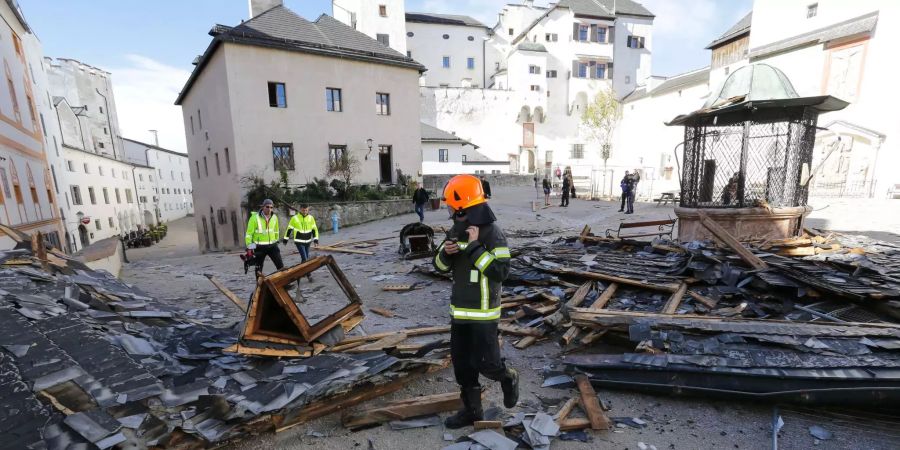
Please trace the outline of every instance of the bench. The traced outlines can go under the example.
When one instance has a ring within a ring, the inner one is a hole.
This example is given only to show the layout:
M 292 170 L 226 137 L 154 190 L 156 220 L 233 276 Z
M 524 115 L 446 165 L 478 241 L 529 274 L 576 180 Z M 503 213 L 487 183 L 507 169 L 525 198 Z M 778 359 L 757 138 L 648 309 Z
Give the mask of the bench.
M 671 191 L 669 192 L 663 192 L 659 198 L 654 200 L 658 203 L 656 206 L 660 206 L 660 204 L 667 205 L 670 201 L 674 204 L 677 204 L 680 200 L 680 192 Z
M 669 219 L 665 220 L 661 220 L 641 222 L 634 222 L 628 223 L 624 222 L 620 223 L 618 229 L 606 229 L 606 235 L 609 238 L 627 239 L 630 238 L 656 236 L 662 237 L 667 235 L 671 240 L 676 219 Z M 621 231 L 640 228 L 648 228 L 650 227 L 656 227 L 658 231 L 652 232 L 647 232 L 623 235 Z

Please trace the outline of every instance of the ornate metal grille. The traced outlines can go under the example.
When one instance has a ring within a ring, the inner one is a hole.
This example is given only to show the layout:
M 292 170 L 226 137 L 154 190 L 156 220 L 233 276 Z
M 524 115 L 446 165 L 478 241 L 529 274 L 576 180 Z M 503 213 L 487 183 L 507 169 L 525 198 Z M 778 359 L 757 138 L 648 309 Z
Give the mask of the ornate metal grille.
M 681 183 L 681 206 L 695 208 L 736 208 L 760 206 L 785 207 L 805 206 L 808 195 L 808 187 L 801 178 L 812 170 L 811 165 L 818 112 L 807 107 L 790 115 L 783 115 L 777 119 L 763 122 L 745 121 L 720 125 L 705 123 L 685 127 L 684 165 Z

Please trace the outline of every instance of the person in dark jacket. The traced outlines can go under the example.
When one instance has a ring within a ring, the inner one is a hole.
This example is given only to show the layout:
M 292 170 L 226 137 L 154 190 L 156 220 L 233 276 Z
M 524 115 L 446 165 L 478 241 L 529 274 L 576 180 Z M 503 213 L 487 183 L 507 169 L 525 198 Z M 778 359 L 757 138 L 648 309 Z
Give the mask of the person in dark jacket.
M 496 218 L 488 205 L 479 180 L 471 175 L 457 175 L 450 180 L 444 190 L 444 197 L 452 216 L 453 224 L 432 263 L 439 272 L 451 273 L 453 281 L 450 309 L 451 319 L 451 359 L 456 380 L 460 386 L 463 408 L 445 421 L 446 428 L 455 429 L 470 425 L 484 417 L 481 401 L 482 388 L 479 382 L 479 375 L 501 383 L 505 407 L 513 408 L 518 400 L 518 372 L 506 366 L 501 356 L 498 340 L 498 324 L 501 314 L 500 300 L 501 284 L 509 276 L 511 255 L 504 233 L 496 224 Z
M 481 177 L 480 175 L 480 180 L 482 187 L 483 192 L 486 199 L 490 199 L 492 197 L 491 188 L 489 181 L 482 175 Z
M 621 204 L 620 208 L 618 212 L 625 212 L 626 201 L 631 184 L 631 177 L 630 172 L 626 170 L 622 180 L 620 182 L 620 187 L 622 191 L 621 198 Z
M 559 206 L 566 207 L 569 205 L 569 197 L 571 186 L 571 181 L 570 177 L 565 173 L 562 180 L 561 205 Z
M 424 208 L 429 199 L 429 192 L 419 185 L 413 194 L 412 199 L 414 203 L 415 207 L 415 212 L 419 215 L 420 222 L 424 222 Z
M 543 180 L 543 190 L 544 194 L 545 206 L 549 206 L 550 204 L 550 195 L 552 188 L 552 186 L 550 181 L 546 176 Z

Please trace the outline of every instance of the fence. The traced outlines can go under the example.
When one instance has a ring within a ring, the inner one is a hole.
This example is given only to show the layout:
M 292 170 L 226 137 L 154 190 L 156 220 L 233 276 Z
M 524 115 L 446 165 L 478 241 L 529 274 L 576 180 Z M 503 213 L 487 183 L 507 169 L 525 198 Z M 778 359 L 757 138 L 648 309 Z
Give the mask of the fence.
M 869 198 L 873 197 L 875 181 L 843 182 L 838 182 L 824 183 L 814 182 L 810 189 L 810 197 L 817 197 L 842 198 Z

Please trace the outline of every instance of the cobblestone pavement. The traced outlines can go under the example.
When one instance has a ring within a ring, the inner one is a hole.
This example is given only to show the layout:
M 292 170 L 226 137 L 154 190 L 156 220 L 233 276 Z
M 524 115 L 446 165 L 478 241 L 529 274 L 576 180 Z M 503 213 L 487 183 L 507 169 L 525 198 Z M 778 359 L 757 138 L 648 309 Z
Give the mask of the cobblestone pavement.
M 598 393 L 611 406 L 610 417 L 643 417 L 648 423 L 644 429 L 619 428 L 594 435 L 592 443 L 553 441 L 554 449 L 639 448 L 639 442 L 661 449 L 771 449 L 772 406 L 760 403 L 726 401 L 698 398 L 679 398 L 603 390 Z M 192 217 L 171 223 L 168 237 L 152 248 L 128 250 L 131 263 L 125 266 L 122 277 L 168 303 L 178 306 L 201 320 L 227 327 L 237 325 L 243 315 L 209 283 L 204 273 L 213 274 L 242 298 L 249 298 L 253 284 L 252 274 L 245 276 L 237 253 L 200 254 Z M 322 233 L 321 243 L 392 237 L 371 249 L 376 256 L 333 254 L 358 291 L 366 306 L 376 306 L 394 311 L 398 315 L 391 319 L 369 313 L 362 327 L 369 333 L 409 327 L 447 324 L 448 283 L 408 273 L 413 263 L 397 260 L 398 232 L 402 226 L 418 219 L 412 214 L 342 229 L 339 234 Z M 624 220 L 633 221 L 674 217 L 673 207 L 639 203 L 633 216 L 618 213 L 618 203 L 573 200 L 570 207 L 531 208 L 536 196 L 531 188 L 495 188 L 491 204 L 504 230 L 554 230 L 554 234 L 577 234 L 586 223 L 598 234 Z M 472 429 L 452 431 L 439 427 L 393 432 L 387 425 L 354 433 L 341 428 L 338 413 L 275 435 L 256 436 L 231 446 L 236 449 L 280 448 L 361 449 L 421 449 L 442 448 L 444 432 L 458 438 Z M 897 448 L 897 443 L 878 433 L 812 415 L 781 411 L 785 422 L 779 440 L 781 448 Z M 548 341 L 520 351 L 513 348 L 511 339 L 505 338 L 504 355 L 522 374 L 521 399 L 535 401 L 566 400 L 576 391 L 541 388 L 541 369 L 558 364 L 559 345 Z M 448 370 L 415 380 L 399 392 L 370 403 L 412 396 L 456 391 L 452 371 Z M 407 293 L 391 293 L 380 291 L 383 284 L 409 283 L 419 281 L 426 287 Z M 841 207 L 831 206 L 814 212 L 813 218 L 843 225 L 844 217 L 829 218 L 829 212 L 856 208 L 852 203 Z M 818 424 L 834 432 L 834 439 L 817 443 L 807 428 Z M 502 405 L 502 395 L 498 384 L 487 382 L 487 404 Z M 434 225 L 449 224 L 445 210 L 426 212 L 426 223 Z M 286 264 L 297 264 L 300 259 L 295 250 L 282 249 Z M 878 231 L 878 224 L 860 219 L 861 230 Z M 511 247 L 526 240 L 512 238 Z M 314 437 L 311 432 L 323 433 L 326 437 Z M 879 223 L 891 223 L 882 217 Z

